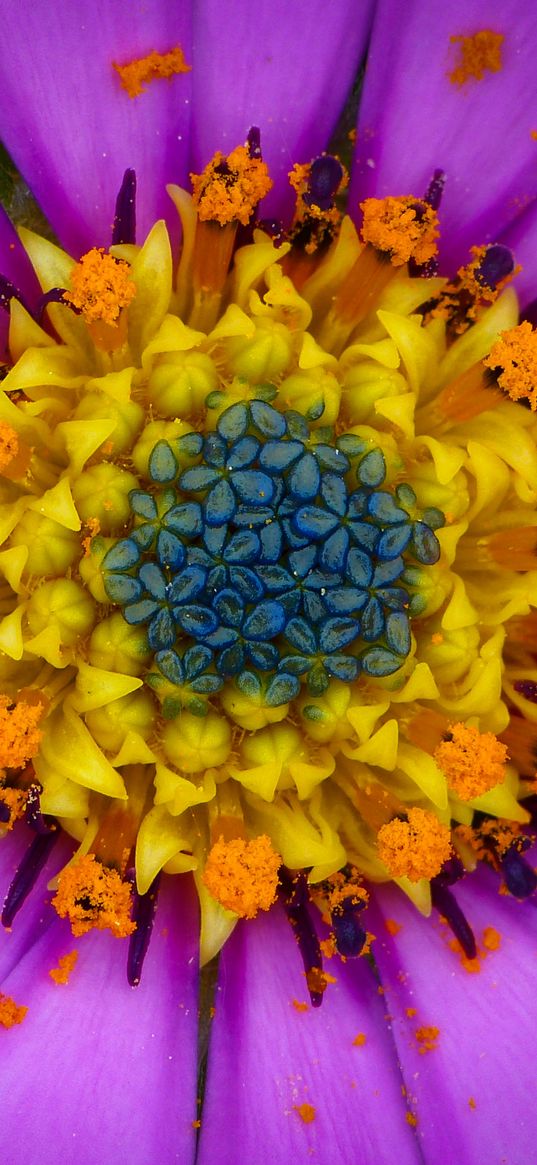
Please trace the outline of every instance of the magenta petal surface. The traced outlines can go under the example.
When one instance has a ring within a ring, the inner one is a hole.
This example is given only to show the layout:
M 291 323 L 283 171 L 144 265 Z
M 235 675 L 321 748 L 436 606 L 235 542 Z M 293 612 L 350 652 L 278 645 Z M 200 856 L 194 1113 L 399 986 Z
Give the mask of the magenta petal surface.
M 197 911 L 189 884 L 179 890 L 175 879 L 164 883 L 140 987 L 130 989 L 125 976 L 126 944 L 103 932 L 74 939 L 67 924 L 57 918 L 2 983 L 1 990 L 29 1008 L 22 1025 L 1 1033 L 5 1048 L 0 1064 L 0 1089 L 2 1096 L 2 1165 L 35 1161 L 42 1165 L 124 1165 L 148 1165 L 159 1162 L 187 1165 L 193 1161 L 196 1082 L 197 976 Z M 48 973 L 60 956 L 77 948 L 79 958 L 67 985 L 55 985 Z
M 47 884 L 71 858 L 75 844 L 63 834 L 58 839 L 45 865 L 16 916 L 10 930 L 0 927 L 0 981 L 6 977 L 31 947 L 57 918 L 55 911 L 50 906 L 52 892 L 47 890 Z M 0 909 L 20 863 L 31 844 L 35 836 L 25 825 L 19 824 L 0 841 Z
M 126 4 L 123 0 L 78 0 L 72 3 L 56 0 L 36 4 L 34 0 L 0 0 L 2 30 L 0 136 L 63 244 L 75 257 L 92 246 L 110 244 L 115 201 L 125 169 L 132 166 L 137 171 L 139 241 L 143 239 L 155 219 L 170 211 L 164 184 L 186 180 L 191 73 L 152 82 L 142 94 L 132 100 L 121 87 L 112 62 L 123 64 L 154 50 L 165 52 L 180 43 L 190 64 L 190 4 L 170 4 L 165 0 Z
M 202 170 L 217 149 L 226 152 L 245 141 L 250 125 L 260 126 L 263 156 L 277 184 L 262 205 L 262 213 L 283 216 L 294 205 L 286 178 L 295 162 L 308 162 L 325 148 L 350 90 L 367 42 L 373 5 L 370 0 L 333 0 L 329 5 L 323 0 L 260 0 L 254 6 L 247 0 L 199 0 L 194 9 L 194 39 L 192 159 L 194 171 Z
M 250 924 L 239 924 L 222 955 L 209 1052 L 208 1075 L 202 1120 L 199 1165 L 237 1165 L 238 1161 L 260 1165 L 282 1165 L 314 1161 L 327 1165 L 350 1165 L 361 1162 L 396 1162 L 400 1165 L 417 1165 L 421 1161 L 413 1133 L 407 1122 L 396 1055 L 376 981 L 366 959 L 349 961 L 346 966 L 329 960 L 327 968 L 338 980 L 328 986 L 320 1009 L 297 1010 L 293 1001 L 300 1003 L 308 999 L 301 961 L 289 923 L 279 907 Z M 315 1107 L 315 1120 L 305 1123 L 297 1109 L 305 1103 Z M 352 1045 L 360 1031 L 367 1037 L 364 1046 Z
M 537 244 L 537 200 L 534 200 L 530 206 L 522 213 L 500 239 L 513 251 L 516 264 L 521 266 L 521 270 L 517 275 L 513 284 L 523 308 L 537 299 L 537 273 L 536 266 Z
M 31 307 L 35 305 L 40 293 L 38 284 L 29 260 L 9 219 L 0 205 L 0 276 L 10 281 L 22 295 L 27 306 Z M 3 357 L 6 350 L 9 327 L 9 313 L 0 306 L 0 357 Z
M 469 246 L 496 240 L 534 194 L 537 180 L 537 149 L 531 133 L 535 128 L 534 112 L 537 101 L 537 72 L 535 68 L 537 9 L 514 0 L 470 0 L 462 6 L 433 0 L 425 4 L 419 0 L 378 0 L 360 110 L 350 206 L 367 196 L 423 194 L 436 167 L 445 170 L 447 177 L 441 212 L 443 269 L 452 269 L 468 259 Z M 450 37 L 471 34 L 487 29 L 505 36 L 502 48 L 503 66 L 500 72 L 486 72 L 480 81 L 470 80 L 458 88 L 447 78 L 457 59 Z
M 490 871 L 482 871 L 452 889 L 475 932 L 478 950 L 484 951 L 479 972 L 466 971 L 449 945 L 451 934 L 436 917 L 425 921 L 397 891 L 384 888 L 375 895 L 382 917 L 369 920 L 378 937 L 373 949 L 379 967 L 410 1101 L 418 1120 L 417 1131 L 425 1162 L 457 1161 L 469 1165 L 533 1160 L 537 1138 L 537 1091 L 533 1029 L 537 977 L 535 927 L 537 921 L 535 905 L 498 895 L 499 881 Z M 440 1029 L 434 1049 L 421 1054 L 415 1032 L 423 1025 Z M 492 926 L 501 936 L 498 950 L 488 950 L 483 942 L 484 929 Z M 393 918 L 402 928 L 392 940 L 381 919 Z

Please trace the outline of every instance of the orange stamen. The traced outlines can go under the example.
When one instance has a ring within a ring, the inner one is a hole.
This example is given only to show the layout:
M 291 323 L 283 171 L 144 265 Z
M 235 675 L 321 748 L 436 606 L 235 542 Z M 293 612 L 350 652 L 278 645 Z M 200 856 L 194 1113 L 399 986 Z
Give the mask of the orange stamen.
M 406 876 L 413 882 L 417 882 L 423 878 L 432 878 L 439 873 L 445 861 L 449 859 L 452 851 L 449 828 L 441 823 L 434 814 L 418 807 L 413 807 L 408 810 L 408 820 L 401 820 L 397 818 L 381 827 L 377 839 L 379 856 L 394 878 Z
M 439 234 L 438 215 L 426 202 L 410 197 L 388 197 L 383 199 L 369 198 L 359 205 L 363 213 L 362 237 L 365 243 L 369 243 L 378 251 L 389 256 L 392 265 L 401 267 L 411 259 L 421 266 L 435 256 L 437 250 L 436 239 Z
M 83 256 L 73 269 L 70 280 L 70 289 L 64 293 L 64 300 L 79 310 L 82 314 L 87 324 L 103 324 L 117 326 L 122 308 L 127 307 L 136 295 L 136 287 L 130 277 L 130 265 L 106 253 L 103 248 L 94 248 Z
M 108 869 L 97 861 L 94 854 L 89 853 L 80 857 L 59 874 L 58 889 L 52 903 L 60 917 L 69 917 L 73 935 L 80 936 L 94 928 L 111 930 L 115 937 L 126 937 L 135 930 L 135 924 L 130 917 L 132 903 L 130 886 L 123 881 L 116 870 Z
M 144 57 L 137 58 L 122 66 L 113 61 L 113 67 L 120 79 L 121 86 L 127 93 L 130 98 L 138 97 L 144 90 L 146 85 L 155 80 L 168 78 L 191 71 L 192 66 L 186 63 L 183 51 L 180 46 L 176 46 L 165 54 L 153 51 Z
M 57 985 L 66 985 L 74 968 L 78 959 L 78 952 L 76 949 L 71 952 L 60 957 L 58 961 L 58 966 L 49 971 L 50 976 Z
M 450 727 L 448 734 L 435 750 L 434 759 L 445 775 L 449 786 L 462 801 L 470 801 L 482 795 L 504 781 L 507 756 L 507 747 L 491 732 L 480 733 L 477 728 L 459 722 Z
M 457 424 L 471 419 L 486 411 L 493 409 L 502 401 L 502 396 L 495 386 L 488 381 L 484 373 L 482 364 L 478 363 L 472 366 L 444 388 L 437 397 L 434 406 L 444 420 Z
M 492 369 L 501 369 L 498 381 L 500 387 L 514 401 L 527 399 L 533 412 L 537 409 L 537 332 L 527 320 L 503 333 L 493 345 L 489 354 L 484 361 L 485 366 Z
M 8 695 L 0 695 L 0 767 L 5 768 L 19 768 L 38 753 L 43 733 L 37 726 L 44 715 L 44 704 L 40 702 L 31 703 L 25 699 L 12 700 Z
M 458 59 L 455 66 L 448 75 L 450 82 L 460 88 L 470 80 L 481 80 L 486 70 L 493 73 L 500 72 L 502 65 L 502 46 L 504 39 L 504 35 L 487 30 L 482 30 L 472 35 L 454 35 L 450 37 L 450 43 L 456 46 Z
M 245 918 L 254 918 L 260 910 L 268 910 L 275 901 L 278 883 L 278 871 L 281 864 L 281 857 L 273 848 L 269 836 L 261 835 L 249 842 L 237 837 L 227 842 L 221 836 L 209 853 L 202 880 L 212 896 L 226 908 Z
M 17 1005 L 12 998 L 0 992 L 0 1025 L 7 1028 L 20 1024 L 24 1019 L 29 1007 L 22 1005 Z
M 258 202 L 268 193 L 272 186 L 266 164 L 258 158 L 251 157 L 246 146 L 238 146 L 227 157 L 218 151 L 200 175 L 190 174 L 194 201 L 197 207 L 198 218 L 202 221 L 216 222 L 223 226 L 231 222 L 247 225 Z

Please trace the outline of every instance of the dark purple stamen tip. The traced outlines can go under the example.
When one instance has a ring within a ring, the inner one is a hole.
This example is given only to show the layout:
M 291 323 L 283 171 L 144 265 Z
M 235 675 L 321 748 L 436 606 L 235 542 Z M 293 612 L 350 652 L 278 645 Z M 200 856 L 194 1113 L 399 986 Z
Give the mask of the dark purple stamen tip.
M 66 289 L 59 287 L 55 287 L 43 294 L 38 301 L 36 311 L 36 317 L 39 321 L 43 313 L 48 305 L 52 303 L 59 303 L 67 307 L 76 314 L 80 314 L 80 310 L 65 299 Z
M 493 290 L 497 287 L 500 282 L 514 272 L 514 257 L 509 248 L 501 244 L 492 244 L 487 246 L 483 257 L 475 272 L 475 277 L 478 282 Z
M 146 894 L 140 895 L 134 889 L 134 906 L 132 918 L 136 923 L 136 929 L 130 937 L 127 964 L 127 976 L 129 984 L 134 987 L 140 983 L 143 965 L 148 948 L 152 932 L 159 891 L 160 875 L 157 875 Z
M 136 240 L 136 175 L 134 169 L 126 169 L 116 201 L 112 237 L 112 245 L 127 244 L 134 244 Z
M 444 171 L 440 169 L 436 169 L 433 174 L 431 181 L 424 196 L 424 200 L 435 211 L 439 209 L 444 189 L 446 179 L 446 175 Z
M 337 952 L 343 957 L 352 958 L 360 955 L 365 944 L 367 936 L 366 932 L 359 924 L 355 915 L 355 907 L 343 911 L 342 913 L 334 912 L 331 917 L 331 921 L 334 932 Z
M 16 915 L 28 896 L 60 835 L 60 830 L 54 830 L 44 834 L 38 834 L 31 843 L 18 867 L 5 899 L 1 918 L 2 926 L 10 928 Z
M 470 959 L 476 958 L 477 950 L 474 934 L 462 910 L 447 885 L 442 883 L 442 875 L 431 881 L 431 892 L 432 902 L 434 906 L 447 922 L 454 935 L 460 944 L 466 956 Z
M 17 299 L 26 310 L 30 310 L 22 294 L 16 286 L 8 279 L 0 274 L 0 307 L 9 312 L 12 298 Z
M 505 878 L 505 883 L 509 892 L 516 898 L 522 900 L 527 898 L 534 893 L 537 888 L 537 875 L 534 870 L 515 847 L 511 847 L 500 860 L 501 867 Z
M 331 155 L 323 155 L 313 161 L 311 165 L 307 192 L 302 199 L 307 206 L 317 205 L 323 212 L 332 208 L 334 198 L 343 176 L 343 169 L 339 161 Z
M 25 808 L 25 819 L 26 823 L 35 833 L 42 834 L 48 834 L 54 826 L 52 822 L 47 822 L 41 811 L 40 798 L 42 787 L 36 783 L 31 785 L 28 790 Z
M 248 132 L 246 145 L 248 150 L 249 158 L 257 160 L 261 160 L 262 158 L 260 135 L 260 129 L 256 126 L 252 126 Z
M 513 686 L 516 692 L 532 703 L 537 703 L 537 682 L 528 680 L 516 680 Z
M 0 802 L 0 823 L 6 823 L 10 821 L 11 813 L 9 806 L 4 802 Z
M 279 877 L 283 893 L 283 904 L 289 921 L 293 929 L 302 959 L 312 1007 L 320 1007 L 323 997 L 323 992 L 315 988 L 315 974 L 319 974 L 319 982 L 322 971 L 322 956 L 319 940 L 308 907 L 308 894 L 305 876 L 301 873 L 293 877 L 290 872 L 281 868 Z

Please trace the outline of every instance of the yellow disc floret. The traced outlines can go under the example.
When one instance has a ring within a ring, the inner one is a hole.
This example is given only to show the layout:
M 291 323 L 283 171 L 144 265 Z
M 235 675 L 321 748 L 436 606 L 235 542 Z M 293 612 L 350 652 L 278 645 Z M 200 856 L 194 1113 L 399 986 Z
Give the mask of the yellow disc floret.
M 121 311 L 131 303 L 136 294 L 136 287 L 131 278 L 129 264 L 106 253 L 103 248 L 94 248 L 82 256 L 73 269 L 70 279 L 70 289 L 64 293 L 64 300 L 79 310 L 88 324 L 101 322 L 111 325 L 116 325 Z
M 223 226 L 231 222 L 238 222 L 246 226 L 257 204 L 271 189 L 272 183 L 265 163 L 258 158 L 252 158 L 247 148 L 239 145 L 227 157 L 218 151 L 201 175 L 191 174 L 194 200 L 196 204 L 198 217 L 202 221 L 216 222 Z
M 254 918 L 260 910 L 268 910 L 275 900 L 278 883 L 278 871 L 281 864 L 281 857 L 274 849 L 268 836 L 261 835 L 250 841 L 236 838 L 226 842 L 221 836 L 210 851 L 203 875 L 203 881 L 212 896 L 227 909 L 244 918 Z
M 487 732 L 482 733 L 475 727 L 457 723 L 450 727 L 449 733 L 434 752 L 434 758 L 445 774 L 449 786 L 461 800 L 468 801 L 482 795 L 503 781 L 505 776 L 505 765 L 507 758 L 507 748 L 493 733 Z
M 388 197 L 383 199 L 369 198 L 359 205 L 363 213 L 362 237 L 364 242 L 369 243 L 377 250 L 389 256 L 391 263 L 395 266 L 401 266 L 412 259 L 420 266 L 435 256 L 437 249 L 436 240 L 439 234 L 438 219 L 437 213 L 426 202 L 409 197 Z
M 58 882 L 58 889 L 52 903 L 60 917 L 68 917 L 75 937 L 82 935 L 93 929 L 108 929 L 118 938 L 129 936 L 135 930 L 135 923 L 129 918 L 132 904 L 130 886 L 122 880 L 117 870 L 104 867 L 91 852 L 78 858 L 61 872 Z
M 450 829 L 441 823 L 434 813 L 415 807 L 408 809 L 407 820 L 396 818 L 380 828 L 377 839 L 379 855 L 393 878 L 407 877 L 411 882 L 417 882 L 423 878 L 433 878 L 439 873 L 444 863 L 451 855 Z

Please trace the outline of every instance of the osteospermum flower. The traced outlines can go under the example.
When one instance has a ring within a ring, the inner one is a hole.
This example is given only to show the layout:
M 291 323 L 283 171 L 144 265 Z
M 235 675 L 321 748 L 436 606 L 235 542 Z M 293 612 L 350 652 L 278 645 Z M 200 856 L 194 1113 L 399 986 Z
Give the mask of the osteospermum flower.
M 59 243 L 3 221 L 0 300 L 6 325 L 0 423 L 0 865 L 5 887 L 0 1024 L 7 1045 L 3 1112 L 6 1161 L 250 1162 L 385 1160 L 474 1162 L 530 1155 L 536 1131 L 526 1021 L 532 998 L 531 898 L 537 886 L 530 848 L 535 795 L 537 423 L 535 419 L 535 332 L 516 301 L 517 257 L 503 239 L 530 238 L 534 131 L 527 114 L 535 31 L 531 14 L 475 4 L 463 16 L 432 4 L 346 6 L 258 4 L 203 3 L 176 13 L 154 2 L 135 14 L 120 1 L 101 7 L 46 5 L 46 18 L 27 0 L 23 12 L 2 5 L 6 41 L 0 133 L 58 235 Z M 328 153 L 329 137 L 369 45 L 357 141 Z M 513 131 L 508 166 L 496 162 L 505 124 Z M 523 307 L 537 297 L 526 271 L 522 284 Z M 517 1046 L 517 1078 L 503 1070 Z

